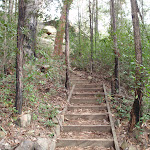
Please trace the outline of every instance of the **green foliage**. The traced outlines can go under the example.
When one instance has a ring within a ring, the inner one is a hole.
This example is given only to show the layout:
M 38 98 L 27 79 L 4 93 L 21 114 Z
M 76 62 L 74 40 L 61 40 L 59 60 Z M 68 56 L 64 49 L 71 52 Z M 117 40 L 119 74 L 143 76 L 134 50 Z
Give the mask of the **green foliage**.
M 124 98 L 122 99 L 117 99 L 113 98 L 111 102 L 111 104 L 114 110 L 115 109 L 117 111 L 116 116 L 123 119 L 127 118 L 128 120 L 130 117 L 130 112 L 132 107 L 131 103 L 133 102 L 130 100 L 128 100 Z

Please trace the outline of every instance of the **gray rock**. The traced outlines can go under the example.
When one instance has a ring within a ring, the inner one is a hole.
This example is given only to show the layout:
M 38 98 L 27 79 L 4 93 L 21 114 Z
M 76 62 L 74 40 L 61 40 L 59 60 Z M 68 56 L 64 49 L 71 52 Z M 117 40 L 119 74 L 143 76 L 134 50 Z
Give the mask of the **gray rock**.
M 0 139 L 3 139 L 5 137 L 5 133 L 2 131 L 0 131 Z
M 92 80 L 93 79 L 92 76 L 88 76 L 88 80 Z
M 125 140 L 121 145 L 121 149 L 123 150 L 127 150 L 127 149 L 129 146 L 127 142 Z
M 34 150 L 34 143 L 32 141 L 26 140 L 22 142 L 21 143 L 15 150 Z
M 11 150 L 12 149 L 9 143 L 0 142 L 0 150 Z
M 5 143 L 4 148 L 5 146 L 5 150 L 10 150 L 11 148 L 10 144 L 9 143 Z
M 120 120 L 118 118 L 114 123 L 115 127 L 120 127 L 121 125 Z
M 136 147 L 131 145 L 132 146 L 129 146 L 128 150 L 137 150 L 137 148 Z
M 30 125 L 31 123 L 31 115 L 30 114 L 26 114 L 24 115 L 23 115 L 17 119 L 16 124 L 20 126 L 21 127 L 26 127 Z
M 50 149 L 51 141 L 50 139 L 44 138 L 38 138 L 37 142 L 35 142 L 34 146 L 34 150 L 49 150 Z

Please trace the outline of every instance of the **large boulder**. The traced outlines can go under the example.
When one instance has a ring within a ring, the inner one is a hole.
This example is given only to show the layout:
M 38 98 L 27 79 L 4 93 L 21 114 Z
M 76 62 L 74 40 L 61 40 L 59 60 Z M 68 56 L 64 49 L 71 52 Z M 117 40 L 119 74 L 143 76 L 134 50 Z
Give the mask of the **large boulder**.
M 55 35 L 57 31 L 55 27 L 53 26 L 45 26 L 44 29 L 48 35 Z
M 37 150 L 49 150 L 50 149 L 51 141 L 50 139 L 44 138 L 38 138 L 34 145 L 34 149 Z
M 22 142 L 21 143 L 15 150 L 34 150 L 34 142 L 27 140 L 26 140 Z

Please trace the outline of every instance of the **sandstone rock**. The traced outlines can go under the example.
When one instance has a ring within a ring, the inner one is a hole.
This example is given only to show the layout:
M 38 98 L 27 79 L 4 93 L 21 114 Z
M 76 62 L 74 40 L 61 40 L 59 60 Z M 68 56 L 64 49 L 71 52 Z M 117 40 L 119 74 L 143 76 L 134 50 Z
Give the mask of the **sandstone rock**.
M 59 122 L 57 118 L 52 118 L 52 122 L 56 124 L 60 123 Z
M 3 139 L 5 137 L 5 133 L 2 131 L 0 131 L 0 139 Z
M 51 140 L 46 138 L 38 138 L 37 142 L 34 144 L 34 150 L 49 150 L 50 148 Z
M 46 32 L 48 35 L 52 34 L 53 35 L 57 34 L 55 33 L 57 32 L 55 27 L 53 26 L 46 26 L 45 25 L 44 30 L 46 30 Z
M 0 150 L 11 150 L 12 149 L 9 143 L 5 143 L 2 139 L 0 142 Z
M 125 140 L 121 145 L 121 149 L 124 150 L 125 150 L 129 147 L 127 142 Z
M 118 118 L 114 123 L 115 127 L 120 127 L 121 125 L 120 120 Z
M 137 150 L 137 148 L 136 147 L 131 145 L 132 146 L 129 146 L 128 150 Z
M 30 125 L 31 121 L 31 115 L 30 114 L 27 114 L 23 115 L 17 119 L 16 124 L 22 127 L 26 127 Z
M 88 76 L 88 80 L 92 80 L 92 76 Z
M 26 140 L 22 142 L 21 143 L 15 150 L 34 150 L 34 143 L 32 141 Z
M 5 143 L 4 146 L 5 150 L 10 150 L 11 148 L 10 144 L 9 143 Z

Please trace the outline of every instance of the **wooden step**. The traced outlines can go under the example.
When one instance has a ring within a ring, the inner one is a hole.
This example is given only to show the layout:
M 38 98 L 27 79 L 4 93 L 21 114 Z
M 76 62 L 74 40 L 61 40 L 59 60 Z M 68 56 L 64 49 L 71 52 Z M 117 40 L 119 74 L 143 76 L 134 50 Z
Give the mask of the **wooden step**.
M 71 104 L 86 104 L 84 105 L 89 104 L 99 104 L 98 99 L 98 98 L 82 99 L 78 98 L 71 98 L 70 101 Z
M 83 85 L 78 84 L 77 83 L 76 88 L 102 88 L 102 85 L 96 84 L 81 84 Z
M 68 106 L 67 110 L 70 111 L 74 111 L 76 109 L 89 109 L 93 111 L 107 110 L 106 109 L 108 108 L 105 106 Z
M 108 113 L 101 113 L 99 114 L 73 114 L 69 115 L 71 114 L 66 114 L 64 117 L 70 120 L 73 119 L 74 120 L 75 119 L 79 119 L 79 118 L 88 120 L 89 118 L 89 120 L 96 119 L 104 119 L 108 120 Z
M 104 93 L 103 92 L 99 92 L 89 93 L 76 93 L 78 92 L 74 93 L 76 92 L 72 93 L 72 96 L 81 97 L 99 97 L 104 96 Z
M 79 132 L 84 131 L 94 131 L 107 132 L 111 133 L 111 126 L 109 125 L 68 125 L 64 126 L 65 125 L 62 126 L 63 132 L 68 132 L 75 131 Z
M 102 89 L 98 88 L 76 88 L 75 87 L 74 92 L 102 92 Z
M 90 82 L 87 80 L 82 79 L 84 80 L 71 80 L 71 83 L 76 84 L 80 84 L 80 85 L 84 84 L 88 84 Z
M 72 147 L 70 146 L 75 147 L 75 146 L 80 147 L 88 147 L 86 146 L 94 147 L 96 146 L 108 148 L 110 147 L 114 147 L 114 143 L 113 139 L 58 139 L 56 145 L 58 147 Z

